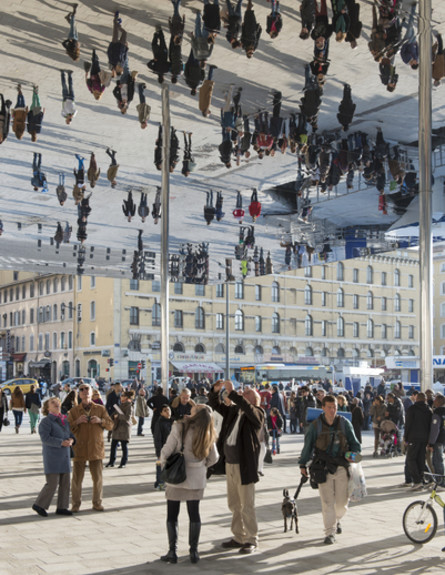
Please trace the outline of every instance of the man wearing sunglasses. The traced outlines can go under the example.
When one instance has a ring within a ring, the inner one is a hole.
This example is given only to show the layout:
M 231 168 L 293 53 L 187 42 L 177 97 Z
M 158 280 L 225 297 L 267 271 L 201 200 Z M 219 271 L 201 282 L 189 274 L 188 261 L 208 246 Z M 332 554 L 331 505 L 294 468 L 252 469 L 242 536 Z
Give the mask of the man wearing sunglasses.
M 72 512 L 78 512 L 81 505 L 81 495 L 83 479 L 87 460 L 93 482 L 92 508 L 97 511 L 103 511 L 102 498 L 102 476 L 104 452 L 104 430 L 112 430 L 113 422 L 104 406 L 92 402 L 92 388 L 87 384 L 81 382 L 78 388 L 79 404 L 70 410 L 68 416 L 70 427 L 76 439 L 74 450 L 72 485 Z

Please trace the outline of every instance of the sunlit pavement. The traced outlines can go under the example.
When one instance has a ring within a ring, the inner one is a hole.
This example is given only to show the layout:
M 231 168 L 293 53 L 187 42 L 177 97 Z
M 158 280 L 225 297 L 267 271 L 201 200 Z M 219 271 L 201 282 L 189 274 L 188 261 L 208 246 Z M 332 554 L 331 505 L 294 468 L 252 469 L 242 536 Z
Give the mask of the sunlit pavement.
M 364 436 L 364 467 L 367 479 L 368 496 L 362 503 L 353 504 L 342 522 L 343 532 L 332 547 L 323 545 L 323 529 L 318 493 L 305 484 L 298 500 L 300 533 L 284 532 L 281 508 L 283 487 L 293 492 L 300 481 L 296 458 L 301 449 L 302 436 L 284 436 L 280 455 L 275 457 L 273 465 L 265 465 L 264 475 L 257 487 L 257 510 L 260 529 L 260 547 L 252 556 L 242 556 L 236 551 L 224 551 L 220 543 L 231 536 L 230 527 L 231 517 L 227 508 L 225 483 L 222 478 L 210 479 L 201 508 L 203 526 L 200 545 L 201 561 L 195 566 L 188 559 L 188 520 L 184 504 L 180 516 L 179 562 L 177 566 L 164 565 L 158 558 L 167 551 L 165 494 L 154 489 L 155 458 L 148 420 L 145 426 L 145 437 L 132 437 L 129 461 L 125 469 L 104 469 L 104 513 L 91 511 L 91 480 L 87 472 L 84 482 L 84 498 L 81 511 L 73 517 L 56 517 L 54 501 L 48 518 L 42 518 L 30 509 L 44 482 L 39 435 L 30 435 L 29 424 L 26 418 L 19 434 L 15 435 L 13 423 L 0 433 L 0 475 L 1 575 L 62 573 L 66 575 L 106 574 L 155 574 L 184 569 L 216 574 L 259 573 L 289 574 L 294 573 L 357 573 L 365 575 L 377 573 L 396 575 L 409 573 L 438 574 L 443 572 L 445 538 L 441 510 L 437 508 L 439 519 L 438 535 L 424 547 L 411 545 L 402 530 L 402 514 L 409 502 L 427 496 L 396 487 L 403 481 L 403 458 L 372 459 L 372 438 L 369 431 Z

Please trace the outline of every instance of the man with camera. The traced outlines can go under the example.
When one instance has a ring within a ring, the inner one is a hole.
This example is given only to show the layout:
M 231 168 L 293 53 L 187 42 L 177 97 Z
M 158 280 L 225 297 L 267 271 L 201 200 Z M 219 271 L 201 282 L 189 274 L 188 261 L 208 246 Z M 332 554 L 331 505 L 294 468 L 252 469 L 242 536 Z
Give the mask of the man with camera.
M 229 508 L 232 513 L 232 523 L 231 528 L 234 537 L 221 545 L 226 549 L 236 549 L 243 554 L 250 554 L 256 550 L 258 543 L 258 528 L 255 510 L 255 483 L 259 481 L 258 472 L 258 462 L 260 450 L 260 444 L 259 435 L 264 425 L 265 415 L 264 411 L 260 406 L 261 397 L 256 390 L 246 385 L 241 395 L 234 390 L 232 380 L 219 380 L 214 385 L 208 396 L 208 405 L 223 416 L 222 428 L 225 432 L 222 451 L 220 457 L 225 456 L 225 471 L 227 482 L 227 495 Z M 220 394 L 223 386 L 228 393 L 229 405 L 222 401 Z
M 312 459 L 310 470 L 311 474 L 311 486 L 314 488 L 318 487 L 321 500 L 323 520 L 325 529 L 324 544 L 331 544 L 335 542 L 335 535 L 342 532 L 340 521 L 346 512 L 349 498 L 348 493 L 349 462 L 358 461 L 361 456 L 357 456 L 361 451 L 361 445 L 356 439 L 352 425 L 345 417 L 337 414 L 337 399 L 332 395 L 326 395 L 322 401 L 323 413 L 308 427 L 302 452 L 299 461 L 301 475 L 308 476 L 307 463 Z M 348 458 L 344 457 L 348 453 Z
M 92 402 L 92 389 L 90 385 L 81 382 L 78 389 L 80 403 L 69 411 L 68 418 L 71 430 L 76 438 L 76 442 L 73 448 L 74 453 L 72 483 L 72 512 L 78 512 L 81 505 L 81 494 L 86 462 L 88 462 L 93 482 L 92 508 L 97 511 L 103 511 L 102 498 L 102 476 L 104 452 L 104 439 L 103 430 L 112 430 L 113 422 L 104 406 Z

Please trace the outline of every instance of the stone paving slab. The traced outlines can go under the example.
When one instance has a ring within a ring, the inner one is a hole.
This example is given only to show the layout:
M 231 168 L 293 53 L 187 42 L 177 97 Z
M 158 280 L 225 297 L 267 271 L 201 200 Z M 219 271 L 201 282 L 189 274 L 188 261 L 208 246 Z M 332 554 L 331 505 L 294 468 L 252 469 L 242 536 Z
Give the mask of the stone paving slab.
M 50 509 L 50 518 L 40 518 L 30 508 L 44 481 L 39 436 L 30 435 L 26 419 L 20 434 L 16 435 L 11 428 L 4 428 L 0 435 L 0 575 L 43 575 L 57 573 L 68 575 L 155 575 L 186 571 L 227 575 L 246 573 L 282 575 L 301 573 L 320 575 L 376 574 L 393 575 L 409 574 L 436 575 L 443 572 L 445 538 L 442 512 L 438 507 L 439 526 L 437 536 L 426 546 L 414 546 L 404 535 L 401 523 L 403 512 L 409 502 L 427 496 L 396 487 L 403 481 L 403 458 L 372 459 L 372 434 L 364 433 L 364 465 L 369 496 L 360 504 L 352 504 L 343 522 L 343 533 L 333 546 L 323 546 L 323 528 L 318 494 L 307 485 L 303 488 L 298 501 L 300 533 L 283 533 L 281 506 L 283 487 L 293 491 L 300 480 L 296 459 L 301 449 L 303 437 L 284 435 L 280 456 L 275 456 L 273 465 L 265 465 L 265 475 L 257 487 L 257 510 L 260 529 L 260 547 L 257 553 L 247 556 L 221 549 L 220 542 L 229 537 L 231 517 L 227 509 L 225 481 L 219 477 L 210 479 L 201 508 L 203 526 L 200 546 L 201 560 L 197 565 L 190 564 L 188 557 L 188 522 L 184 505 L 180 514 L 179 561 L 177 566 L 163 564 L 158 559 L 167 550 L 165 494 L 154 490 L 155 454 L 147 421 L 145 438 L 133 437 L 130 446 L 130 457 L 126 469 L 104 469 L 104 514 L 90 510 L 91 480 L 86 472 L 83 505 L 80 513 L 68 518 L 54 516 L 55 504 Z

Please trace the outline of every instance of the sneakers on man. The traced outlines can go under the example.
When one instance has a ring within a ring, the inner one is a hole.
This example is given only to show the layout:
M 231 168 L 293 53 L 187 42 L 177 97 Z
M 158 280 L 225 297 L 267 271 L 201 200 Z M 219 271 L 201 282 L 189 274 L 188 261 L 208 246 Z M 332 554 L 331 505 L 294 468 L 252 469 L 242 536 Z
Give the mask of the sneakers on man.
M 244 554 L 249 554 L 253 553 L 256 549 L 256 545 L 250 543 L 246 543 L 239 549 L 239 553 Z
M 337 522 L 336 533 L 337 534 L 342 534 L 342 527 L 340 522 Z
M 416 483 L 418 484 L 413 484 L 412 488 L 411 486 L 411 491 L 420 491 L 424 489 L 424 487 L 423 483 Z
M 231 540 L 223 542 L 221 546 L 226 549 L 240 548 L 244 547 L 242 546 L 244 545 L 238 542 L 234 539 L 231 539 Z
M 333 534 L 331 535 L 326 536 L 324 540 L 324 544 L 330 545 L 328 544 L 334 544 L 335 542 L 335 537 Z

